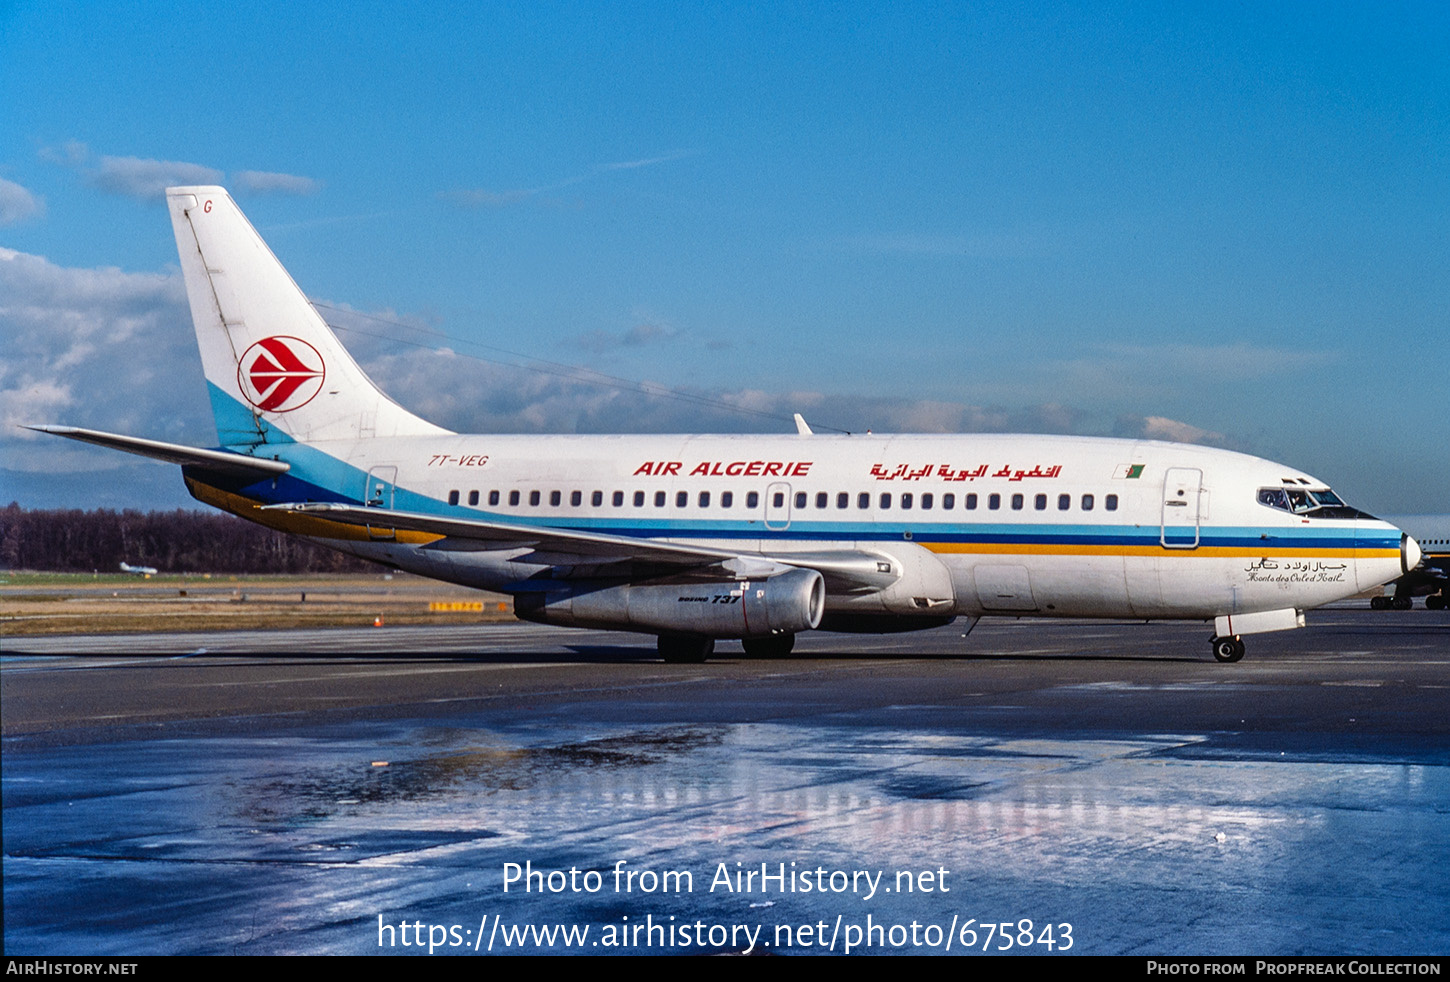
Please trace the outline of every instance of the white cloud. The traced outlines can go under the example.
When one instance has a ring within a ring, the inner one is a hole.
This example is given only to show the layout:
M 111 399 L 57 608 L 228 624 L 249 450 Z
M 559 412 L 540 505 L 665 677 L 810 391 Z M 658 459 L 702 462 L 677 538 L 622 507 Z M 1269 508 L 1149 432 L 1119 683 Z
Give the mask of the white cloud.
M 101 469 L 118 465 L 114 455 L 61 445 L 18 427 L 32 422 L 77 425 L 166 439 L 208 443 L 214 439 L 200 366 L 179 274 L 131 273 L 114 268 L 84 269 L 59 267 L 42 257 L 0 249 L 0 451 L 13 470 L 60 471 L 81 467 Z
M 1119 417 L 1114 429 L 1114 435 L 1126 437 L 1237 448 L 1224 434 L 1210 431 L 1189 423 L 1161 416 L 1138 416 L 1127 415 Z
M 90 149 L 84 142 L 71 140 L 58 148 L 43 148 L 39 153 L 41 158 L 79 172 L 90 185 L 106 192 L 148 200 L 161 200 L 167 187 L 193 185 L 219 185 L 225 183 L 225 174 L 220 170 L 196 163 L 135 157 L 103 156 L 93 159 Z M 255 193 L 275 193 L 301 195 L 316 193 L 321 183 L 309 177 L 282 173 L 244 170 L 233 173 L 232 179 L 237 188 Z
M 303 176 L 280 173 L 244 170 L 236 172 L 232 175 L 232 182 L 237 188 L 256 193 L 273 193 L 293 195 L 307 195 L 316 193 L 322 185 L 317 180 Z
M 150 200 L 163 198 L 167 187 L 173 186 L 222 184 L 224 172 L 195 163 L 128 157 L 102 156 L 96 166 L 85 171 L 86 180 L 94 186 L 108 192 Z
M 947 400 L 871 397 L 810 391 L 771 392 L 760 389 L 675 389 L 655 383 L 605 385 L 587 379 L 588 371 L 549 366 L 540 371 L 479 360 L 438 346 L 441 336 L 423 321 L 387 312 L 383 319 L 325 304 L 326 319 L 353 327 L 341 336 L 370 376 L 403 405 L 456 431 L 545 433 L 794 432 L 790 414 L 801 411 L 820 433 L 836 427 L 859 432 L 1026 432 L 1102 434 L 1223 444 L 1222 435 L 1162 415 L 1105 419 L 1090 411 L 1056 401 L 1027 405 L 979 405 Z M 78 425 L 208 446 L 215 438 L 180 274 L 62 267 L 38 256 L 0 248 L 0 451 L 11 474 L 111 471 L 131 463 L 124 456 L 45 437 L 16 427 L 30 422 Z M 661 328 L 645 324 L 613 340 L 659 341 Z M 411 332 L 408 342 L 391 339 Z
M 0 178 L 0 226 L 12 225 L 44 214 L 44 200 L 15 182 Z

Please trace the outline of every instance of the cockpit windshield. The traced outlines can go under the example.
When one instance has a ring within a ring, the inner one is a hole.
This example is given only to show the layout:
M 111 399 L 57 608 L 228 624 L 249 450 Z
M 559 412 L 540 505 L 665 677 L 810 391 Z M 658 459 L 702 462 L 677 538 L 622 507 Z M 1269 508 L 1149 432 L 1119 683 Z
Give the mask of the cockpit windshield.
M 1360 511 L 1348 506 L 1333 492 L 1327 488 L 1317 489 L 1290 487 L 1260 488 L 1257 494 L 1258 504 L 1306 517 L 1348 519 L 1372 517 Z

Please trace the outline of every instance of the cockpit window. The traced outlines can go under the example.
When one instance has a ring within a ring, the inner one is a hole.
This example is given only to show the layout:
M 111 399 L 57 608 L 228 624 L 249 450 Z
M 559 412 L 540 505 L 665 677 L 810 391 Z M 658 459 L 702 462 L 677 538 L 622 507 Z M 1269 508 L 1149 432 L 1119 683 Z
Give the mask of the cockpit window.
M 1347 505 L 1334 493 L 1328 489 L 1314 489 L 1269 487 L 1258 489 L 1257 502 L 1264 506 L 1307 517 L 1344 519 L 1367 518 L 1371 517 Z
M 1287 511 L 1291 510 L 1286 493 L 1280 488 L 1261 488 L 1258 492 L 1258 502 L 1262 505 Z

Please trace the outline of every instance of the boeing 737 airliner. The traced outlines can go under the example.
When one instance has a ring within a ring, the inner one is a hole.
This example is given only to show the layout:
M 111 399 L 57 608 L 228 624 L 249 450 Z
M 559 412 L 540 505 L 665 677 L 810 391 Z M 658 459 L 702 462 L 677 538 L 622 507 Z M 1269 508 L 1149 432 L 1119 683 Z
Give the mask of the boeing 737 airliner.
M 388 566 L 514 596 L 518 616 L 547 623 L 652 633 L 665 660 L 704 660 L 718 639 L 740 639 L 751 654 L 785 655 L 803 630 L 901 632 L 990 615 L 1212 620 L 1214 657 L 1232 663 L 1244 655 L 1242 635 L 1303 626 L 1304 611 L 1393 580 L 1420 563 L 1420 547 L 1398 529 L 1346 505 L 1323 482 L 1286 465 L 1219 449 L 1142 440 L 1018 435 L 815 435 L 802 423 L 797 434 L 773 436 L 516 436 L 454 434 L 394 404 L 367 378 L 222 187 L 181 187 L 166 193 L 221 446 L 206 450 L 67 426 L 35 429 L 180 464 L 190 492 L 201 502 Z

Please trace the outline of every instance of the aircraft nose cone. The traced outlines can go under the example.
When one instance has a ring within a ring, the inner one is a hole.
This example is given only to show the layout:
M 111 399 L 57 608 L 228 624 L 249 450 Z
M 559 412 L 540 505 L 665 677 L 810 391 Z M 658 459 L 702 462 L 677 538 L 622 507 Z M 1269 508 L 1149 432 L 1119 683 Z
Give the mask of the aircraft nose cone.
M 1401 541 L 1401 559 L 1402 571 L 1406 573 L 1418 566 L 1423 555 L 1421 548 L 1414 538 L 1402 532 Z

